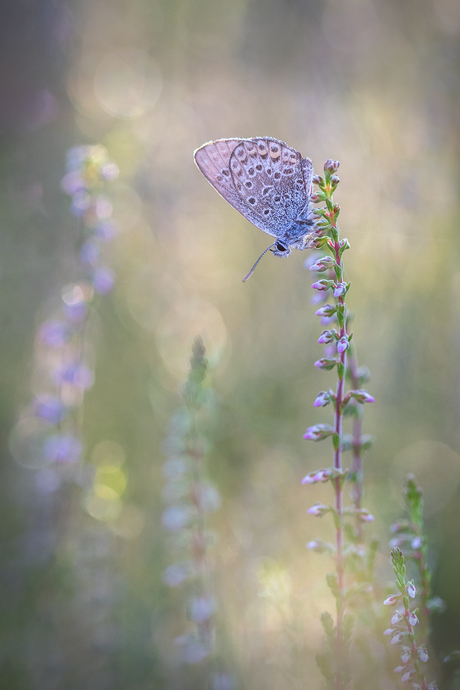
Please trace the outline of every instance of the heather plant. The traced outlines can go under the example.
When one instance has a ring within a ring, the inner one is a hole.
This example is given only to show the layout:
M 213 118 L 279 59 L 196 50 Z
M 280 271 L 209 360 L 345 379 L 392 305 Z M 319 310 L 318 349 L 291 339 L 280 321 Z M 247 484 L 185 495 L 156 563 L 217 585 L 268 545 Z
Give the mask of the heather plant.
M 428 545 L 423 523 L 423 495 L 413 475 L 408 475 L 405 480 L 404 495 L 409 518 L 401 520 L 391 526 L 391 532 L 397 535 L 389 542 L 392 547 L 391 557 L 399 594 L 390 595 L 385 601 L 385 605 L 398 606 L 391 619 L 391 626 L 383 633 L 391 637 L 391 644 L 401 646 L 401 663 L 394 672 L 402 674 L 402 682 L 410 682 L 414 690 L 434 690 L 438 686 L 433 682 L 428 685 L 424 665 L 429 661 L 430 647 L 429 643 L 430 623 L 430 614 L 444 610 L 444 602 L 438 597 L 433 597 L 431 590 L 431 572 L 427 561 Z M 413 565 L 415 576 L 414 580 L 406 581 L 406 564 L 409 560 Z M 410 607 L 410 599 L 415 600 Z
M 310 197 L 314 203 L 325 203 L 325 207 L 315 209 L 316 223 L 315 236 L 310 242 L 310 247 L 323 252 L 307 261 L 310 270 L 328 277 L 319 277 L 312 285 L 319 296 L 314 300 L 317 304 L 332 292 L 334 302 L 322 304 L 316 312 L 328 327 L 322 332 L 318 342 L 325 345 L 324 356 L 315 363 L 316 368 L 327 371 L 335 370 L 337 374 L 335 391 L 330 388 L 319 393 L 314 403 L 315 407 L 333 406 L 333 424 L 317 424 L 308 428 L 304 436 L 305 440 L 320 441 L 331 438 L 333 448 L 333 466 L 312 471 L 302 480 L 303 484 L 331 482 L 334 492 L 334 505 L 316 504 L 309 509 L 310 514 L 321 517 L 327 514 L 332 515 L 335 531 L 335 544 L 329 544 L 321 540 L 311 540 L 307 546 L 318 552 L 327 551 L 334 559 L 336 572 L 327 576 L 327 583 L 336 601 L 336 615 L 335 622 L 329 613 L 323 613 L 322 621 L 330 649 L 316 658 L 329 687 L 339 690 L 348 687 L 352 679 L 348 661 L 354 618 L 351 611 L 353 600 L 369 591 L 376 548 L 375 541 L 367 550 L 363 545 L 362 523 L 373 521 L 373 516 L 361 505 L 362 493 L 362 453 L 371 441 L 362 435 L 362 406 L 375 400 L 362 386 L 368 378 L 367 371 L 358 367 L 356 353 L 351 348 L 353 334 L 349 330 L 350 319 L 347 311 L 346 298 L 350 285 L 344 278 L 343 254 L 350 246 L 348 240 L 340 238 L 338 222 L 340 207 L 334 202 L 333 195 L 340 180 L 336 173 L 339 166 L 338 161 L 327 160 L 324 166 L 324 177 L 315 174 L 313 182 L 319 190 Z M 344 506 L 344 485 L 348 478 L 353 482 L 353 504 Z M 342 455 L 345 450 L 353 450 L 353 463 L 351 471 L 343 466 Z M 344 436 L 343 419 L 346 414 L 353 417 L 352 435 Z M 352 386 L 346 391 L 346 378 Z
M 107 151 L 102 145 L 73 147 L 67 154 L 67 171 L 61 182 L 61 189 L 71 197 L 70 212 L 77 220 L 76 241 L 78 258 L 71 282 L 61 288 L 59 302 L 37 329 L 34 363 L 33 383 L 35 390 L 35 397 L 32 403 L 23 413 L 12 440 L 13 452 L 20 454 L 28 443 L 33 464 L 42 468 L 37 474 L 37 484 L 39 491 L 46 493 L 54 491 L 61 481 L 51 466 L 73 466 L 81 459 L 83 451 L 82 432 L 82 409 L 85 392 L 92 387 L 94 380 L 94 359 L 90 333 L 90 315 L 100 296 L 109 293 L 114 286 L 115 278 L 113 270 L 107 265 L 104 248 L 116 236 L 117 226 L 111 221 L 112 205 L 106 193 L 107 183 L 118 178 L 118 167 L 109 159 Z
M 167 457 L 163 470 L 166 480 L 162 495 L 168 506 L 162 516 L 163 525 L 169 533 L 169 548 L 180 560 L 164 569 L 163 580 L 171 587 L 186 586 L 184 603 L 190 628 L 175 640 L 181 662 L 201 667 L 202 672 L 201 681 L 208 690 L 233 690 L 233 679 L 225 670 L 219 657 L 216 636 L 217 605 L 213 574 L 212 557 L 208 551 L 217 538 L 207 525 L 207 514 L 219 508 L 221 501 L 220 494 L 207 477 L 206 458 L 209 445 L 209 435 L 206 423 L 212 401 L 212 392 L 207 377 L 208 366 L 203 340 L 199 337 L 194 340 L 190 362 L 190 373 L 183 392 L 184 405 L 177 410 L 170 423 L 169 433 L 163 446 Z

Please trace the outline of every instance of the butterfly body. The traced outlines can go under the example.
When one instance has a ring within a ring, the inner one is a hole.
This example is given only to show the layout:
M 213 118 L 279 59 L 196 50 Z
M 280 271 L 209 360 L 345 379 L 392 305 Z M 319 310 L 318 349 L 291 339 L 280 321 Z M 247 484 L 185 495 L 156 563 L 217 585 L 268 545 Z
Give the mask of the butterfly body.
M 288 256 L 293 248 L 301 250 L 306 248 L 315 223 L 310 200 L 313 170 L 311 161 L 283 142 L 270 137 L 257 137 L 245 139 L 224 139 L 208 142 L 195 151 L 194 155 L 197 166 L 220 195 L 253 224 L 276 240 L 269 248 L 275 255 L 281 257 Z

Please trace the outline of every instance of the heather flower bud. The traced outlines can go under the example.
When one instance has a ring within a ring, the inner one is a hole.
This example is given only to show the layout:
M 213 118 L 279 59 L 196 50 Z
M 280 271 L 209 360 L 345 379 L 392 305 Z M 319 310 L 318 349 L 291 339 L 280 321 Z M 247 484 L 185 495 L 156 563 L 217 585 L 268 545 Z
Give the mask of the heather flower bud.
M 346 294 L 348 286 L 346 282 L 342 282 L 337 284 L 334 286 L 334 291 L 333 293 L 336 298 L 344 296 Z
M 418 550 L 422 546 L 423 540 L 421 536 L 418 536 L 414 538 L 411 543 L 411 547 L 415 550 Z
M 349 391 L 348 395 L 353 398 L 358 402 L 363 404 L 366 403 L 371 403 L 375 402 L 374 397 L 368 393 L 365 389 L 361 389 L 357 390 Z
M 389 605 L 391 606 L 396 604 L 400 601 L 401 597 L 401 595 L 397 595 L 391 594 L 393 595 L 389 595 L 384 601 L 383 604 L 385 605 Z
M 312 182 L 313 184 L 322 186 L 324 184 L 324 180 L 323 179 L 320 175 L 314 174 L 312 178 Z
M 318 341 L 319 344 L 328 344 L 332 342 L 334 342 L 336 334 L 335 328 L 331 330 L 325 330 L 322 332 Z
M 330 510 L 329 507 L 323 504 L 317 503 L 310 507 L 307 511 L 308 514 L 320 517 L 323 517 Z
M 404 640 L 405 634 L 401 632 L 398 632 L 392 637 L 391 642 L 392 645 L 399 644 Z
M 366 509 L 361 509 L 359 515 L 360 519 L 365 522 L 373 522 L 374 520 L 374 516 Z
M 319 272 L 323 272 L 333 267 L 335 263 L 334 258 L 327 256 L 325 256 L 318 259 L 314 264 L 309 267 L 309 270 Z
M 412 680 L 415 676 L 416 675 L 414 670 L 408 670 L 410 671 L 406 671 L 401 678 L 402 683 L 403 682 L 406 682 Z
M 334 368 L 337 364 L 337 360 L 334 358 L 330 358 L 324 357 L 314 363 L 314 366 L 319 369 L 328 370 L 330 370 Z
M 329 159 L 325 162 L 324 167 L 324 171 L 332 173 L 336 172 L 340 165 L 339 161 Z
M 385 630 L 383 634 L 385 636 L 389 636 L 394 634 L 395 633 L 395 629 L 393 628 L 389 628 Z
M 308 428 L 304 435 L 304 439 L 309 440 L 317 441 L 322 440 L 330 436 L 334 433 L 334 429 L 331 425 L 325 424 L 318 424 Z
M 345 351 L 349 348 L 349 344 L 348 337 L 344 336 L 338 341 L 337 346 L 337 350 L 340 354 L 341 353 Z
M 332 280 L 331 280 L 322 279 L 312 284 L 311 288 L 321 291 L 325 291 L 333 287 L 334 283 Z
M 315 401 L 314 404 L 315 407 L 324 407 L 328 405 L 331 401 L 332 400 L 332 396 L 330 391 L 321 391 L 317 396 Z
M 406 671 L 406 666 L 400 665 L 401 666 L 397 666 L 394 670 L 395 673 L 402 673 Z
M 425 663 L 429 660 L 429 656 L 426 647 L 423 645 L 418 648 L 417 653 L 418 657 L 420 661 Z
M 325 305 L 318 309 L 315 313 L 315 315 L 328 318 L 332 316 L 336 313 L 336 305 L 326 304 Z
M 319 482 L 324 482 L 328 480 L 332 475 L 331 469 L 321 469 L 310 473 L 303 478 L 301 484 L 311 484 Z
M 330 179 L 332 185 L 336 186 L 339 184 L 340 180 L 339 176 L 337 175 L 332 175 Z
M 403 614 L 401 611 L 397 610 L 398 611 L 395 611 L 391 619 L 391 624 L 394 625 L 395 625 L 400 622 L 403 618 Z
M 413 612 L 411 612 L 408 617 L 408 621 L 412 627 L 418 624 L 419 622 L 417 615 Z
M 401 657 L 401 661 L 405 664 L 407 664 L 411 658 L 411 650 L 407 647 L 402 647 Z
M 415 598 L 416 594 L 416 589 L 413 583 L 414 582 L 409 582 L 406 586 L 406 590 L 408 595 L 412 598 Z

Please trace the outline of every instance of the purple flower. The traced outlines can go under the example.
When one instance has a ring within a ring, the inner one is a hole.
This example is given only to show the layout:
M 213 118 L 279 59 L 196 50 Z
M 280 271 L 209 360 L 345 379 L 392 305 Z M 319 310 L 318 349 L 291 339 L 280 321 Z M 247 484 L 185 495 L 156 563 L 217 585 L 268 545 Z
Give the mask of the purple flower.
M 348 337 L 344 336 L 338 341 L 337 346 L 337 350 L 340 354 L 341 353 L 345 351 L 349 348 L 349 344 Z
M 44 445 L 44 453 L 46 458 L 51 462 L 75 463 L 80 457 L 82 450 L 82 445 L 80 441 L 71 434 L 56 434 L 56 435 L 49 436 Z
M 315 401 L 314 404 L 315 407 L 324 407 L 328 405 L 331 401 L 331 393 L 327 391 L 321 391 L 317 396 Z
M 94 380 L 94 372 L 85 364 L 74 363 L 72 364 L 64 365 L 58 368 L 55 372 L 54 379 L 56 383 L 68 383 L 74 385 L 74 386 L 83 390 L 87 390 L 92 387 Z
M 100 248 L 98 244 L 92 240 L 87 240 L 82 246 L 80 250 L 80 258 L 83 264 L 89 265 L 94 267 L 97 263 L 99 259 L 100 255 Z
M 110 292 L 113 288 L 115 283 L 115 274 L 110 268 L 106 267 L 100 267 L 95 270 L 93 276 L 92 282 L 95 290 L 100 294 L 106 294 Z
M 410 670 L 405 672 L 401 679 L 402 682 L 406 682 L 412 680 L 415 676 L 416 674 L 414 670 Z
M 57 424 L 65 417 L 67 410 L 61 401 L 55 396 L 48 394 L 39 394 L 34 401 L 34 411 L 36 416 L 49 422 L 52 424 Z
M 75 193 L 84 189 L 85 185 L 78 171 L 75 170 L 68 173 L 61 179 L 60 186 L 62 191 L 72 197 Z
M 190 506 L 181 504 L 168 507 L 163 513 L 162 518 L 162 523 L 165 528 L 172 532 L 178 532 L 188 525 L 191 519 L 193 512 Z
M 411 626 L 413 626 L 417 625 L 419 621 L 417 615 L 413 612 L 411 612 L 408 617 L 408 622 L 409 622 Z
M 71 212 L 73 216 L 79 217 L 83 216 L 90 206 L 91 204 L 91 196 L 84 190 L 79 190 L 72 195 Z
M 308 514 L 316 516 L 323 517 L 328 511 L 329 513 L 329 507 L 323 504 L 317 503 L 310 507 L 307 511 Z
M 331 288 L 334 284 L 332 280 L 321 279 L 313 283 L 311 287 L 314 289 L 321 291 L 326 291 Z
M 87 306 L 85 302 L 79 302 L 81 303 L 69 304 L 65 304 L 64 308 L 64 312 L 69 321 L 73 323 L 79 323 L 83 322 L 86 316 L 87 310 Z
M 107 221 L 99 224 L 95 229 L 95 233 L 100 240 L 104 242 L 111 242 L 118 233 L 118 229 L 114 223 L 115 222 Z
M 324 171 L 332 172 L 332 173 L 336 172 L 340 165 L 339 161 L 335 160 L 328 159 L 325 163 L 324 166 Z
M 336 306 L 331 304 L 325 304 L 325 305 L 318 309 L 315 313 L 315 315 L 323 317 L 332 317 L 336 312 Z
M 409 582 L 406 587 L 406 590 L 408 594 L 411 598 L 415 598 L 416 594 L 416 589 L 413 583 L 411 582 Z
M 66 326 L 62 321 L 52 319 L 42 323 L 38 330 L 38 337 L 41 342 L 49 347 L 56 348 L 62 347 L 68 341 L 68 330 Z
M 337 332 L 333 329 L 331 330 L 325 330 L 322 332 L 318 341 L 319 344 L 328 344 L 334 341 L 336 333 Z
M 425 663 L 429 660 L 429 656 L 426 647 L 423 645 L 418 648 L 417 653 L 419 659 L 424 663 Z
M 303 439 L 316 441 L 322 440 L 330 436 L 334 433 L 334 429 L 331 425 L 327 424 L 318 424 L 311 427 L 307 428 L 306 432 Z
M 404 640 L 405 636 L 406 635 L 402 632 L 398 632 L 392 637 L 391 642 L 392 645 L 399 644 Z
M 347 291 L 347 284 L 348 283 L 342 282 L 335 285 L 333 293 L 335 298 L 341 297 L 345 295 Z

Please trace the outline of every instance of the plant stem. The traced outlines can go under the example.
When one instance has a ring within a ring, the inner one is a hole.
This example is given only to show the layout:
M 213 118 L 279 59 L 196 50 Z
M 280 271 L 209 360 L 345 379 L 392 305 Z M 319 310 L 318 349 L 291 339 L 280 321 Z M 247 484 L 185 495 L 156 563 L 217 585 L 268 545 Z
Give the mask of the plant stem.
M 343 490 L 342 478 L 338 477 L 335 481 L 335 504 L 338 520 L 336 531 L 336 546 L 337 550 L 336 557 L 338 586 L 339 594 L 337 598 L 336 647 L 339 671 L 335 678 L 335 689 L 339 690 L 343 687 L 342 678 L 340 671 L 343 664 L 343 625 L 344 603 L 344 578 L 343 555 Z M 334 453 L 334 468 L 342 470 L 342 419 L 343 413 L 342 406 L 344 394 L 344 376 L 346 364 L 346 349 L 340 355 L 339 361 L 335 408 L 335 434 L 339 441 Z M 343 282 L 343 267 L 340 255 L 338 227 L 334 227 L 334 248 L 336 264 L 340 267 L 340 273 L 337 277 L 338 281 Z M 346 336 L 346 319 L 344 319 L 339 332 L 339 338 Z M 338 299 L 338 305 L 344 306 L 344 300 L 341 295 Z

